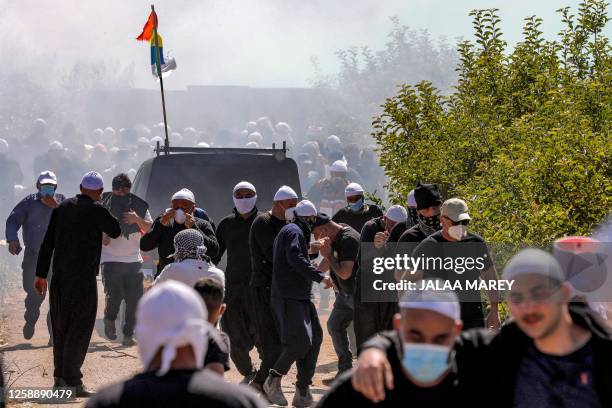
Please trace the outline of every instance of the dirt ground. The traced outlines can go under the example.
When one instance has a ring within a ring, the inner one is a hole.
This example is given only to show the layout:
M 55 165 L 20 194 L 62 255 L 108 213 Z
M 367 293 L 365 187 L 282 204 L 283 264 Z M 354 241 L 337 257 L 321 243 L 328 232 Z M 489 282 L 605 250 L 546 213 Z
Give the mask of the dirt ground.
M 18 274 L 13 263 L 10 279 L 2 280 L 3 292 L 0 304 L 0 351 L 3 355 L 6 388 L 31 387 L 51 387 L 53 383 L 53 371 L 52 348 L 48 346 L 49 335 L 44 317 L 48 309 L 48 302 L 44 303 L 41 309 L 41 317 L 37 323 L 35 335 L 31 340 L 24 340 L 22 333 L 24 308 L 23 304 L 24 294 Z M 84 376 L 83 381 L 87 386 L 97 389 L 129 377 L 142 369 L 138 356 L 137 347 L 122 347 L 120 335 L 116 341 L 109 341 L 103 337 L 103 314 L 104 300 L 102 284 L 98 281 L 99 302 L 96 325 L 82 371 Z M 337 359 L 329 336 L 326 329 L 327 312 L 323 311 L 319 313 L 324 333 L 324 339 L 320 354 L 312 391 L 314 397 L 317 401 L 327 388 L 322 384 L 323 379 L 331 377 L 335 374 Z M 283 389 L 288 401 L 292 400 L 295 387 L 295 364 L 288 375 L 283 380 Z M 50 405 L 42 401 L 13 401 L 8 401 L 8 407 L 28 407 Z M 233 367 L 225 376 L 227 381 L 238 383 L 243 378 Z M 85 400 L 81 399 L 57 406 L 75 407 L 83 405 Z M 257 352 L 252 351 L 253 360 L 258 364 Z

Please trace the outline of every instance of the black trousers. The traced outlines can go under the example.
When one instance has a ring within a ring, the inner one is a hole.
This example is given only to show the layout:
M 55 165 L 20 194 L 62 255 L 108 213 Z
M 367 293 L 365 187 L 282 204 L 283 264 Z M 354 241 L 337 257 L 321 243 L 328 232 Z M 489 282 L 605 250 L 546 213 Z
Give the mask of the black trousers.
M 256 340 L 256 331 L 252 309 L 252 294 L 250 286 L 231 286 L 226 288 L 226 310 L 221 320 L 221 329 L 229 336 L 231 345 L 230 352 L 230 357 L 240 374 L 244 376 L 250 375 L 254 369 L 249 353 L 260 342 Z M 261 350 L 258 349 L 259 355 L 262 355 Z
M 64 379 L 68 386 L 76 386 L 81 384 L 82 374 L 80 370 L 86 356 L 95 323 L 97 307 L 97 282 L 94 274 L 84 277 L 75 274 L 78 278 L 62 276 L 59 280 L 58 275 L 65 275 L 60 271 L 55 271 L 50 290 L 50 308 L 53 334 L 54 376 Z
M 297 379 L 296 386 L 302 389 L 311 385 L 323 337 L 323 333 L 314 304 L 309 300 L 299 300 L 276 297 L 272 297 L 271 301 L 275 319 L 280 336 L 282 345 L 281 354 L 272 368 L 281 375 L 286 375 L 294 361 L 297 367 Z
M 251 287 L 252 293 L 252 307 L 256 333 L 257 346 L 262 355 L 261 362 L 258 372 L 254 380 L 255 383 L 262 384 L 265 382 L 270 370 L 280 355 L 281 349 L 281 342 L 274 320 L 273 312 L 271 306 L 271 296 L 269 287 Z
M 105 319 L 115 321 L 120 309 L 121 302 L 125 300 L 125 313 L 124 324 L 122 329 L 124 336 L 132 336 L 134 332 L 136 308 L 139 300 L 143 294 L 143 274 L 141 271 L 141 262 L 132 263 L 106 262 L 102 266 L 102 281 L 104 285 L 105 298 L 106 302 L 105 306 L 104 315 Z
M 359 347 L 366 341 L 377 333 L 382 331 L 391 330 L 393 327 L 393 317 L 398 311 L 398 307 L 396 302 L 364 302 L 356 301 L 354 305 L 354 316 L 353 321 L 356 339 L 357 347 Z
M 34 325 L 37 322 L 40 315 L 40 308 L 45 298 L 36 291 L 34 284 L 38 255 L 37 251 L 26 247 L 24 251 L 22 266 L 22 282 L 23 288 L 26 293 L 24 318 L 26 323 Z M 51 330 L 50 313 L 47 313 L 47 323 L 50 336 L 51 334 Z

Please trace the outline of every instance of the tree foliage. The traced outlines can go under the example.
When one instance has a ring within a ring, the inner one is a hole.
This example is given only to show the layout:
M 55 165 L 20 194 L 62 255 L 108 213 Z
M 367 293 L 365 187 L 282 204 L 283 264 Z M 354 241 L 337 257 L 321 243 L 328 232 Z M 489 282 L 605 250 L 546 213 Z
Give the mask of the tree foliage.
M 565 26 L 556 40 L 546 41 L 540 28 L 542 20 L 533 15 L 525 19 L 522 41 L 509 51 L 504 42 L 496 9 L 472 11 L 475 40 L 459 43 L 458 85 L 452 94 L 444 95 L 428 81 L 400 87 L 398 93 L 383 104 L 383 113 L 373 119 L 373 135 L 378 144 L 381 160 L 389 179 L 389 187 L 399 203 L 419 180 L 439 183 L 446 197 L 459 196 L 467 200 L 475 219 L 473 228 L 492 242 L 545 243 L 567 234 L 588 234 L 612 209 L 611 159 L 612 89 L 612 62 L 610 41 L 603 33 L 608 20 L 606 3 L 601 0 L 585 0 L 574 16 L 568 7 L 558 10 Z

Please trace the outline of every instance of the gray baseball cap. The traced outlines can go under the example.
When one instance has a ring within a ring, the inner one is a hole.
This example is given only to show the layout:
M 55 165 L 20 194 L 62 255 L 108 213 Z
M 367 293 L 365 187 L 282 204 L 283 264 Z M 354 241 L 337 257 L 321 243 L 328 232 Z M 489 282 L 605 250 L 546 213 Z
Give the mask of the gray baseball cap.
M 468 207 L 466 203 L 462 199 L 456 198 L 452 198 L 445 201 L 440 208 L 440 212 L 441 216 L 445 216 L 452 220 L 453 222 L 457 222 L 471 219 L 468 212 Z

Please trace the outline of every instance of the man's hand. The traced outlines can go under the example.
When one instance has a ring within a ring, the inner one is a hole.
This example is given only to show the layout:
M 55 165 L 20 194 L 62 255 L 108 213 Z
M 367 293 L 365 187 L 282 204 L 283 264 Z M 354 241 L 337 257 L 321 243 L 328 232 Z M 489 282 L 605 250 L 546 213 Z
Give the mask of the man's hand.
M 15 241 L 9 241 L 9 244 L 8 249 L 10 254 L 14 255 L 18 255 L 21 251 L 22 249 L 19 241 L 17 240 Z
M 394 387 L 394 379 L 391 367 L 385 353 L 381 350 L 374 348 L 365 348 L 358 357 L 358 362 L 352 377 L 352 384 L 353 388 L 375 403 L 385 400 L 385 387 L 391 391 Z
M 374 245 L 376 249 L 379 249 L 383 247 L 386 243 L 390 234 L 386 231 L 382 232 L 379 232 L 375 234 L 374 239 Z
M 58 204 L 54 197 L 50 196 L 44 196 L 41 198 L 41 202 L 50 208 L 52 208 L 53 209 L 58 207 Z
M 105 246 L 109 245 L 111 243 L 111 239 L 106 233 L 102 233 L 102 245 Z
M 185 225 L 187 228 L 191 228 L 195 225 L 196 221 L 196 220 L 195 216 L 189 213 L 185 213 Z
M 321 282 L 324 286 L 324 289 L 328 289 L 332 287 L 333 286 L 333 282 L 331 278 L 329 276 L 325 276 Z
M 323 245 L 324 245 L 323 240 L 317 240 L 312 242 L 311 241 L 309 248 L 309 254 L 314 254 L 318 253 Z
M 46 279 L 38 277 L 36 277 L 34 283 L 35 288 L 37 292 L 38 293 L 42 296 L 44 297 L 47 291 L 47 283 Z
M 140 220 L 140 218 L 135 211 L 131 211 L 123 214 L 123 222 L 126 224 L 137 224 Z
M 169 210 L 165 212 L 161 219 L 161 224 L 165 226 L 167 226 L 171 223 L 170 222 L 174 217 L 176 213 L 176 210 L 174 209 L 169 209 Z
M 333 255 L 333 250 L 331 246 L 331 240 L 327 237 L 326 237 L 322 239 L 323 244 L 320 249 L 320 255 L 325 258 L 328 259 L 332 257 Z
M 492 305 L 486 319 L 486 326 L 487 328 L 492 330 L 496 330 L 500 329 L 501 325 L 501 323 L 499 317 L 498 309 L 497 305 Z

